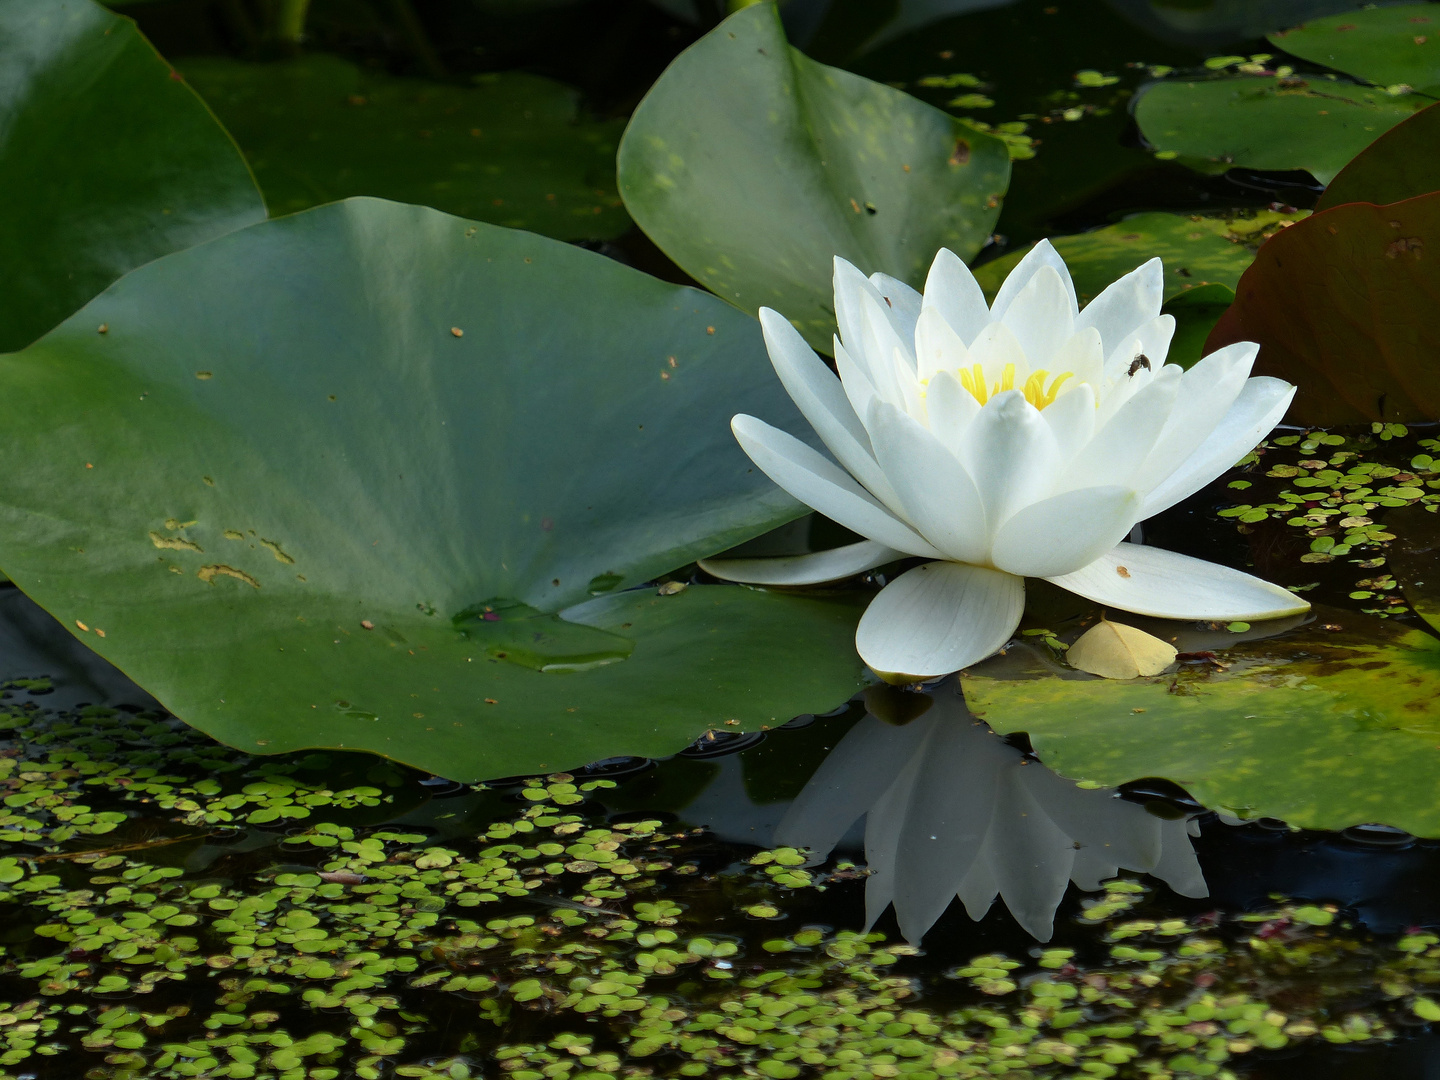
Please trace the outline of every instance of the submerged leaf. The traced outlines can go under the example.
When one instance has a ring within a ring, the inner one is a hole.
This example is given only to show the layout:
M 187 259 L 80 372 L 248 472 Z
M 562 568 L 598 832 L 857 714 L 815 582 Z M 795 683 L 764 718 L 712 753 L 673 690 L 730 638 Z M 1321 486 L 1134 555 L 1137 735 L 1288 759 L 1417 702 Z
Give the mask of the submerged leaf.
M 1067 777 L 1117 785 L 1142 777 L 1163 777 L 1178 783 L 1203 804 L 1244 817 L 1271 816 L 1308 829 L 1338 829 L 1363 822 L 1381 822 L 1421 835 L 1440 836 L 1440 709 L 1440 641 L 1421 631 L 1355 613 L 1318 610 L 1319 620 L 1271 638 L 1241 641 L 1219 654 L 1220 663 L 1188 664 L 1176 674 L 1119 682 L 1090 678 L 1059 665 L 1044 649 L 1025 642 L 961 676 L 969 706 L 1003 734 L 1025 731 L 1041 760 Z
M 1175 661 L 1177 651 L 1171 644 L 1131 626 L 1104 619 L 1088 630 L 1069 647 L 1065 658 L 1073 668 L 1109 679 L 1127 679 L 1158 675 Z
M 812 61 L 787 45 L 775 6 L 757 3 L 738 12 L 675 59 L 637 108 L 620 146 L 620 190 L 635 221 L 668 256 L 718 295 L 748 311 L 771 306 L 795 323 L 813 346 L 829 351 L 835 326 L 832 298 L 832 256 L 840 255 L 868 273 L 883 272 L 919 287 L 938 248 L 948 247 L 967 260 L 980 250 L 994 226 L 1011 169 L 1006 145 L 893 88 Z
M 166 253 L 185 248 L 265 218 L 263 203 L 242 157 L 224 129 L 130 21 L 86 0 L 0 0 L 0 173 L 4 178 L 5 211 L 0 217 L 0 352 L 21 348 L 52 327 L 125 272 Z
M 858 605 L 715 586 L 671 595 L 621 590 L 796 516 L 800 508 L 749 467 L 726 423 L 739 410 L 799 421 L 767 362 L 755 321 L 700 291 L 662 283 L 598 255 L 537 236 L 468 222 L 423 208 L 360 198 L 261 224 L 138 269 L 28 350 L 0 358 L 0 414 L 12 436 L 0 441 L 0 564 L 22 589 L 187 722 L 233 744 L 268 753 L 312 745 L 374 750 L 451 777 L 474 778 L 572 766 L 599 756 L 670 753 L 727 718 L 749 727 L 835 707 L 861 685 L 853 641 Z
M 1325 426 L 1366 421 L 1409 421 L 1440 418 L 1440 321 L 1435 317 L 1434 300 L 1440 288 L 1440 192 L 1385 206 L 1350 202 L 1319 213 L 1279 233 L 1264 244 L 1239 284 L 1236 301 L 1216 326 L 1207 343 L 1207 352 L 1242 339 L 1262 344 L 1255 373 L 1278 376 L 1300 387 L 1288 416 L 1292 422 Z

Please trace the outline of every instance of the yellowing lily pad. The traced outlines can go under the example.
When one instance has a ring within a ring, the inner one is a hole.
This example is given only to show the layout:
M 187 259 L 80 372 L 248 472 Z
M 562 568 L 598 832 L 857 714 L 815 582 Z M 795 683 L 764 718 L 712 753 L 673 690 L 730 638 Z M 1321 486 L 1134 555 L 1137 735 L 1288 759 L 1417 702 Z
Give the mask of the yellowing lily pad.
M 1135 627 L 1102 619 L 1072 644 L 1066 653 L 1066 661 L 1075 669 L 1108 679 L 1123 680 L 1160 674 L 1175 661 L 1177 651 L 1174 646 Z
M 1178 783 L 1205 805 L 1244 817 L 1272 816 L 1302 827 L 1334 829 L 1378 821 L 1429 837 L 1440 833 L 1440 641 L 1424 631 L 1350 612 L 1318 610 L 1315 622 L 1272 638 L 1242 642 L 1218 654 L 1219 663 L 1186 664 L 1179 673 L 1117 683 L 1072 671 L 1027 641 L 962 676 L 968 706 L 1001 733 L 1026 732 L 1042 761 L 1066 776 L 1113 785 L 1145 777 L 1164 777 Z

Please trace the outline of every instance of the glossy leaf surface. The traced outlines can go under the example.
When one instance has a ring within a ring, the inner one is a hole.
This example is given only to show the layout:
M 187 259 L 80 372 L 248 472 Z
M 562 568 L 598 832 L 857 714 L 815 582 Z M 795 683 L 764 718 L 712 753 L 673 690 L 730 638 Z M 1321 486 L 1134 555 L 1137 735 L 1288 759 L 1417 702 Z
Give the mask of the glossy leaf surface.
M 1217 324 L 1207 343 L 1207 352 L 1237 340 L 1257 341 L 1262 345 L 1255 371 L 1284 378 L 1300 387 L 1289 415 L 1294 422 L 1327 425 L 1372 421 L 1408 421 L 1440 418 L 1440 321 L 1435 318 L 1435 297 L 1440 291 L 1440 270 L 1430 253 L 1440 247 L 1440 193 L 1380 207 L 1364 203 L 1343 204 L 1313 216 L 1277 234 L 1264 244 L 1237 288 L 1237 300 Z
M 619 187 L 632 217 L 659 247 L 693 277 L 747 312 L 770 305 L 795 323 L 812 344 L 829 351 L 833 332 L 832 257 L 841 255 L 868 274 L 881 271 L 919 287 L 937 250 L 945 245 L 967 260 L 980 250 L 994 226 L 1011 168 L 1004 144 L 895 89 L 811 61 L 787 44 L 773 4 L 756 4 L 735 14 L 675 59 L 637 108 L 620 146 Z
M 483 76 L 470 88 L 368 71 L 334 56 L 316 54 L 280 63 L 248 63 L 220 58 L 197 58 L 180 64 L 186 79 L 203 95 L 245 150 L 274 216 L 347 197 L 368 195 L 431 206 L 457 215 L 570 240 L 612 238 L 631 225 L 615 191 L 615 148 L 622 124 L 618 121 L 591 121 L 579 115 L 578 91 L 549 79 L 516 72 Z
M 1356 155 L 1387 130 L 1432 101 L 1415 94 L 1392 95 L 1383 90 L 1315 76 L 1286 78 L 1245 76 L 1197 81 L 1170 80 L 1153 84 L 1136 100 L 1135 115 L 1145 139 L 1158 151 L 1178 156 L 1183 162 L 1209 172 L 1222 172 L 1232 167 L 1280 171 L 1304 169 L 1326 184 Z
M 185 720 L 227 741 L 272 751 L 309 745 L 372 749 L 449 776 L 476 777 L 575 765 L 593 756 L 671 752 L 727 718 L 752 726 L 836 706 L 858 686 L 854 606 L 718 586 L 665 597 L 617 591 L 793 517 L 801 510 L 751 467 L 727 429 L 735 410 L 790 414 L 753 320 L 700 291 L 671 286 L 569 245 L 380 200 L 353 200 L 252 227 L 137 270 L 29 350 L 0 359 L 0 408 L 17 434 L 0 447 L 0 563 L 18 585 Z M 595 629 L 531 619 L 609 590 L 618 594 L 569 617 Z
M 201 242 L 264 218 L 264 205 L 238 149 L 198 97 L 182 83 L 131 22 L 87 0 L 0 0 L 0 168 L 6 205 L 0 219 L 0 352 L 21 348 L 64 319 L 120 275 L 156 257 Z
M 1316 208 L 1322 210 L 1347 202 L 1392 203 L 1440 190 L 1440 104 L 1429 106 L 1392 128 L 1367 147 L 1338 174 L 1323 193 Z
M 1341 13 L 1308 21 L 1304 25 L 1268 35 L 1270 43 L 1297 57 L 1341 71 L 1381 86 L 1407 85 L 1428 94 L 1440 89 L 1440 14 L 1433 3 L 1404 3 Z
M 1440 799 L 1433 782 L 1440 764 L 1440 718 L 1433 705 L 1440 692 L 1440 642 L 1425 632 L 1349 612 L 1328 612 L 1324 619 L 1274 638 L 1240 643 L 1218 654 L 1225 670 L 1206 664 L 1188 666 L 1180 673 L 1118 683 L 1072 672 L 1028 642 L 964 675 L 967 704 L 1001 733 L 1026 731 L 1043 762 L 1064 775 L 1114 785 L 1144 777 L 1164 777 L 1179 784 L 1204 805 L 1246 817 L 1271 816 L 1303 828 L 1336 829 L 1376 821 L 1423 835 L 1440 835 Z

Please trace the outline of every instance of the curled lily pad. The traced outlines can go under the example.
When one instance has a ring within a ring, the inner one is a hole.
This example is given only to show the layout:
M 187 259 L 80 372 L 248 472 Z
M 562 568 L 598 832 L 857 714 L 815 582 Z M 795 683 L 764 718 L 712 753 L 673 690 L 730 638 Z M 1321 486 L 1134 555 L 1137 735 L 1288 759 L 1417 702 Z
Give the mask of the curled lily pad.
M 1206 172 L 1223 172 L 1232 167 L 1280 171 L 1306 169 L 1323 183 L 1328 183 L 1349 161 L 1385 131 L 1431 103 L 1432 99 L 1411 93 L 1392 94 L 1383 89 L 1356 85 L 1327 76 L 1246 76 L 1188 81 L 1176 79 L 1151 84 L 1137 99 L 1134 110 L 1143 135 L 1154 149 Z
M 1293 55 L 1384 86 L 1404 85 L 1432 95 L 1440 89 L 1440 17 L 1433 3 L 1405 3 L 1351 11 L 1307 21 L 1304 25 L 1268 35 L 1269 42 Z
M 1206 345 L 1209 352 L 1236 340 L 1260 342 L 1257 372 L 1279 376 L 1300 387 L 1289 415 L 1294 422 L 1327 425 L 1372 421 L 1408 421 L 1440 418 L 1440 371 L 1433 360 L 1440 351 L 1440 327 L 1432 313 L 1437 281 L 1433 252 L 1440 244 L 1440 195 L 1436 193 L 1381 207 L 1362 202 L 1339 205 L 1286 229 L 1265 243 L 1239 283 L 1236 301 L 1217 324 Z
M 1317 211 L 1347 202 L 1392 203 L 1440 190 L 1440 104 L 1427 107 L 1384 133 L 1345 167 L 1328 186 L 1317 205 Z
M 125 272 L 152 259 L 264 219 L 264 205 L 238 149 L 199 98 L 181 82 L 131 21 L 86 0 L 0 0 L 0 174 L 4 175 L 5 211 L 0 217 L 0 350 L 14 350 L 32 342 Z
M 620 191 L 634 220 L 667 255 L 716 294 L 750 312 L 767 305 L 784 313 L 817 348 L 829 349 L 834 331 L 832 258 L 838 254 L 869 273 L 884 272 L 919 287 L 937 249 L 945 245 L 967 260 L 979 251 L 993 229 L 1011 169 L 1005 144 L 893 88 L 811 61 L 787 44 L 774 4 L 754 4 L 738 12 L 677 57 L 637 107 L 618 153 Z
M 0 408 L 17 434 L 0 444 L 0 563 L 21 588 L 184 720 L 231 743 L 264 753 L 313 746 L 374 750 L 451 777 L 476 778 L 575 765 L 595 756 L 667 753 L 731 718 L 742 728 L 836 706 L 860 684 L 853 604 L 716 586 L 663 595 L 621 590 L 792 518 L 801 509 L 749 466 L 726 425 L 734 411 L 788 412 L 753 320 L 701 291 L 668 285 L 570 245 L 404 205 L 359 198 L 254 226 L 136 270 L 30 349 L 0 359 Z
M 315 54 L 279 63 L 249 63 L 222 58 L 195 58 L 179 65 L 186 79 L 204 96 L 246 152 L 273 214 L 278 215 L 351 196 L 370 195 L 431 206 L 457 215 L 565 239 L 606 239 L 623 233 L 631 224 L 614 189 L 614 163 L 621 122 L 588 120 L 580 115 L 577 91 L 552 80 L 519 72 L 482 76 L 471 88 L 386 75 L 329 55 Z
M 1440 642 L 1426 632 L 1350 612 L 1317 610 L 1317 621 L 1268 639 L 1244 641 L 1217 654 L 1218 663 L 1187 664 L 1176 674 L 1119 682 L 1079 674 L 1054 661 L 1043 647 L 1024 642 L 962 676 L 970 708 L 1002 733 L 1026 731 L 1041 760 L 1065 776 L 1113 785 L 1144 777 L 1163 777 L 1178 783 L 1203 804 L 1244 817 L 1272 816 L 1306 828 L 1338 829 L 1359 823 L 1382 822 L 1421 835 L 1440 836 L 1440 801 L 1434 780 L 1440 772 L 1440 720 L 1433 703 L 1440 694 Z

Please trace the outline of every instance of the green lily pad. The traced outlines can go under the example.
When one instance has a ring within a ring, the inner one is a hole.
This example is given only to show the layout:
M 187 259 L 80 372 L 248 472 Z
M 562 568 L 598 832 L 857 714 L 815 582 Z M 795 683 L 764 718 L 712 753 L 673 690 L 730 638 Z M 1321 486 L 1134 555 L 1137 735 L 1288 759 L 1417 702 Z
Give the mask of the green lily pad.
M 1411 421 L 1440 418 L 1440 371 L 1433 362 L 1440 351 L 1440 326 L 1432 316 L 1438 272 L 1431 252 L 1440 246 L 1440 192 L 1381 207 L 1366 203 L 1346 203 L 1319 213 L 1280 232 L 1265 243 L 1238 285 L 1236 301 L 1220 320 L 1207 343 L 1208 351 L 1241 339 L 1261 343 L 1256 371 L 1286 379 L 1300 387 L 1288 416 L 1295 422 L 1325 426 L 1370 421 Z
M 1011 169 L 1004 144 L 899 91 L 808 59 L 787 44 L 774 5 L 758 3 L 735 14 L 680 55 L 659 79 L 636 110 L 619 149 L 619 182 L 627 208 L 646 234 L 684 270 L 725 299 L 748 311 L 770 305 L 791 320 L 814 346 L 829 351 L 834 327 L 831 258 L 839 254 L 867 273 L 884 272 L 919 287 L 937 250 L 945 245 L 967 260 L 979 251 L 993 229 Z
M 5 211 L 0 221 L 0 352 L 21 348 L 51 328 L 125 272 L 166 253 L 182 249 L 264 218 L 264 205 L 238 149 L 198 97 L 182 83 L 131 22 L 87 0 L 0 0 L 0 174 L 4 175 Z
M 1315 209 L 1322 210 L 1347 202 L 1392 203 L 1440 190 L 1440 104 L 1429 106 L 1387 131 L 1365 149 L 1340 172 L 1325 190 Z
M 27 351 L 0 358 L 0 410 L 12 435 L 0 443 L 0 566 L 33 598 L 187 722 L 230 743 L 267 753 L 307 746 L 373 750 L 449 776 L 471 778 L 575 765 L 595 756 L 668 753 L 728 718 L 750 727 L 836 706 L 853 692 L 863 671 L 852 646 L 857 605 L 716 586 L 666 596 L 620 590 L 794 518 L 802 510 L 749 464 L 727 428 L 734 411 L 788 414 L 792 407 L 770 368 L 755 321 L 701 291 L 669 285 L 570 245 L 405 205 L 359 198 L 254 226 L 136 270 Z M 601 593 L 616 595 L 566 613 L 566 623 L 541 617 Z
M 1393 95 L 1382 89 L 1360 86 L 1323 76 L 1281 77 L 1244 76 L 1193 81 L 1171 80 L 1152 84 L 1137 100 L 1134 113 L 1145 138 L 1155 150 L 1207 172 L 1221 172 L 1236 166 L 1260 170 L 1306 170 L 1326 184 L 1355 156 L 1388 129 L 1431 103 L 1431 99 L 1414 94 Z
M 1144 777 L 1164 777 L 1179 784 L 1204 805 L 1245 817 L 1272 816 L 1305 828 L 1338 829 L 1365 822 L 1383 822 L 1420 835 L 1440 836 L 1440 712 L 1434 704 L 1440 693 L 1440 642 L 1425 632 L 1350 612 L 1329 611 L 1307 626 L 1272 638 L 1243 642 L 1219 654 L 1225 668 L 1189 664 L 1179 673 L 1120 682 L 1080 674 L 1051 659 L 1044 647 L 1023 643 L 962 676 L 969 708 L 1002 733 L 1025 731 L 1043 762 L 1066 776 L 1113 785 Z
M 519 72 L 481 76 L 474 87 L 453 86 L 364 69 L 334 56 L 317 54 L 279 63 L 250 63 L 220 58 L 196 58 L 179 64 L 186 79 L 208 101 L 247 154 L 274 216 L 351 196 L 368 195 L 431 206 L 453 214 L 568 240 L 613 238 L 631 225 L 614 187 L 615 149 L 623 123 L 582 119 L 576 90 L 545 78 Z
M 1440 17 L 1433 3 L 1408 3 L 1349 12 L 1308 21 L 1303 26 L 1267 35 L 1270 43 L 1295 56 L 1385 86 L 1404 84 L 1430 94 L 1440 89 Z
M 1152 212 L 1133 215 L 1115 224 L 1081 234 L 1051 238 L 1051 242 L 1064 259 L 1072 275 L 1080 304 L 1085 304 L 1114 281 L 1155 256 L 1164 260 L 1165 301 L 1170 301 L 1190 291 L 1218 284 L 1232 290 L 1255 256 L 1250 243 L 1281 222 L 1295 220 L 1298 216 L 1269 211 L 1247 218 L 1231 219 Z M 1029 245 L 985 264 L 974 271 L 988 299 L 992 299 L 1007 275 L 1030 249 Z

